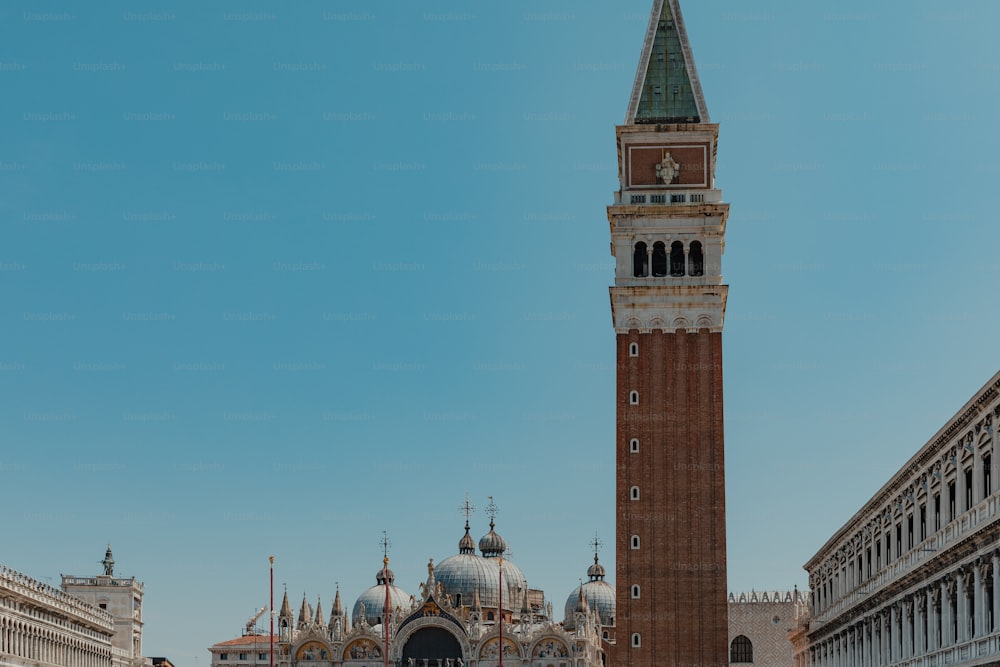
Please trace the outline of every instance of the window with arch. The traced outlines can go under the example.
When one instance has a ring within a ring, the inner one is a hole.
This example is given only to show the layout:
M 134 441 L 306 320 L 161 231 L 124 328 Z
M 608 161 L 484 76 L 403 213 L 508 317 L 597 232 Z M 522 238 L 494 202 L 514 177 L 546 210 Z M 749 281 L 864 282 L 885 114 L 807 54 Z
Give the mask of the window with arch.
M 630 490 L 630 496 L 631 500 L 635 501 L 640 499 L 640 492 L 638 486 L 633 486 Z
M 690 244 L 689 257 L 689 269 L 688 274 L 691 276 L 704 276 L 704 257 L 702 245 L 699 241 L 694 241 Z
M 652 260 L 652 277 L 663 277 L 667 275 L 667 261 L 666 248 L 664 242 L 656 242 L 653 247 Z
M 631 405 L 638 405 L 639 401 L 639 395 L 637 391 L 631 391 L 629 397 L 629 401 Z
M 634 245 L 633 262 L 633 277 L 646 277 L 649 275 L 648 268 L 648 259 L 647 246 L 645 242 L 639 242 Z
M 631 535 L 631 541 L 630 545 L 631 549 L 635 550 L 639 549 L 640 540 L 638 535 Z
M 631 640 L 631 647 L 641 647 L 641 638 L 639 633 L 633 633 Z
M 743 635 L 739 635 L 731 641 L 730 652 L 730 663 L 753 663 L 753 646 L 749 638 Z
M 639 449 L 639 439 L 632 439 L 630 442 L 630 453 L 638 453 Z
M 494 612 L 488 612 L 487 615 L 487 619 L 488 621 L 492 621 L 496 619 L 495 618 Z
M 631 597 L 634 599 L 640 599 L 640 585 L 631 585 Z
M 670 261 L 670 276 L 675 277 L 681 277 L 685 275 L 685 261 L 683 245 L 680 241 L 676 241 L 671 244 Z
M 638 343 L 630 343 L 629 348 L 629 357 L 638 357 L 639 353 L 639 348 Z

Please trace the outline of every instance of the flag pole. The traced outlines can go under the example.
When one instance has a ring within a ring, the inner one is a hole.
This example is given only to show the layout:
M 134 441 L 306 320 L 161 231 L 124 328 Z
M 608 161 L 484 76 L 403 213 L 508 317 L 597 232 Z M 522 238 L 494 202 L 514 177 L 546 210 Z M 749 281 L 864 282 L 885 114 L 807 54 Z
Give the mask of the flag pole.
M 273 555 L 269 557 L 270 571 L 270 620 L 269 643 L 269 667 L 274 667 L 274 594 L 273 585 L 274 581 L 273 570 L 274 557 Z
M 503 667 L 503 655 L 504 651 L 503 638 L 503 620 L 502 597 L 503 584 L 502 581 L 502 573 L 503 559 L 501 555 L 499 559 L 499 639 L 499 667 Z

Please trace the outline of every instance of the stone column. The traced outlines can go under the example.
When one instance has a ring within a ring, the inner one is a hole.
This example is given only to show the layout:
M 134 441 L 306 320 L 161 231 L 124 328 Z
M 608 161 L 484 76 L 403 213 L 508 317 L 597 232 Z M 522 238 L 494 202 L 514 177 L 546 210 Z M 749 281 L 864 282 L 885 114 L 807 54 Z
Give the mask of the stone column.
M 984 559 L 979 558 L 974 566 L 974 598 L 975 610 L 974 633 L 974 637 L 980 637 L 986 635 L 986 612 L 985 605 L 986 599 L 984 581 L 985 580 L 984 571 L 986 564 Z
M 960 578 L 957 583 L 956 594 L 956 610 L 958 622 L 958 635 L 956 638 L 956 643 L 968 641 L 971 637 L 970 629 L 971 625 L 971 619 L 969 613 L 969 586 L 970 574 L 967 568 L 961 568 Z
M 926 635 L 925 625 L 926 621 L 926 598 L 923 589 L 914 594 L 914 605 L 916 613 L 914 615 L 914 632 L 915 636 L 914 649 L 914 655 L 917 656 L 923 655 L 926 651 L 925 637 Z
M 951 597 L 948 590 L 948 574 L 941 581 L 941 605 L 940 609 L 941 615 L 941 645 L 937 648 L 942 648 L 946 646 L 951 646 L 954 642 L 951 637 Z
M 993 581 L 993 606 L 992 610 L 993 614 L 993 624 L 991 630 L 994 631 L 1000 630 L 1000 552 L 995 551 L 991 554 Z M 1000 478 L 993 483 L 1000 484 Z
M 905 658 L 912 657 L 913 635 L 913 603 L 911 599 L 907 598 L 901 603 L 901 620 L 903 627 L 903 632 L 901 633 L 902 643 L 901 657 Z

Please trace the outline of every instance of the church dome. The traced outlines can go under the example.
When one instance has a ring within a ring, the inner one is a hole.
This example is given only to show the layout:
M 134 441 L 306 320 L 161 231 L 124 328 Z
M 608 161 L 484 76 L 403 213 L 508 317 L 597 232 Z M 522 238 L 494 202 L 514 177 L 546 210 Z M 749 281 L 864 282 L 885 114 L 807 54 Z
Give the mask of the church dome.
M 445 593 L 450 595 L 455 606 L 471 606 L 477 589 L 482 607 L 497 608 L 499 601 L 499 571 L 495 562 L 471 553 L 461 553 L 445 559 L 434 567 L 434 579 L 441 584 Z M 504 608 L 510 608 L 508 600 L 504 599 Z
M 482 556 L 476 555 L 474 543 L 470 535 L 467 522 L 465 533 L 459 543 L 460 553 L 445 559 L 434 567 L 434 579 L 441 584 L 445 593 L 450 595 L 454 605 L 472 607 L 474 596 L 478 590 L 481 607 L 497 609 L 500 605 L 500 572 L 499 557 L 503 552 L 494 550 L 506 546 L 502 537 L 495 533 L 492 522 L 490 532 L 480 540 L 480 548 L 487 547 Z M 527 582 L 521 570 L 506 558 L 503 562 L 503 609 L 513 611 L 519 609 L 527 588 Z
M 376 576 L 377 584 L 363 592 L 356 601 L 352 613 L 352 624 L 356 626 L 360 623 L 363 617 L 369 625 L 374 626 L 382 623 L 386 597 L 386 584 L 388 579 L 389 604 L 391 610 L 398 609 L 408 610 L 410 606 L 410 595 L 394 585 L 394 575 L 391 570 L 380 569 Z
M 564 609 L 564 627 L 570 630 L 575 628 L 575 613 L 580 602 L 582 589 L 582 596 L 591 610 L 597 613 L 602 624 L 608 626 L 615 625 L 616 603 L 616 593 L 614 587 L 604 581 L 605 569 L 598 561 L 596 552 L 594 562 L 588 569 L 588 581 L 575 588 L 567 599 Z

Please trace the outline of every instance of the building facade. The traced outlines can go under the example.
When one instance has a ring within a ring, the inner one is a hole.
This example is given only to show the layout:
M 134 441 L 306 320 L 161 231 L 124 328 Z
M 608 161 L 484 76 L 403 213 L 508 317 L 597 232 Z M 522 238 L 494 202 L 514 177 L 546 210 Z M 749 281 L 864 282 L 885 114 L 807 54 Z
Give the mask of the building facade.
M 982 388 L 805 564 L 812 593 L 811 615 L 793 631 L 796 667 L 874 667 L 878 665 L 1000 665 L 1000 497 L 993 465 L 998 457 L 996 427 L 1000 414 L 1000 372 Z
M 788 635 L 809 612 L 808 596 L 796 590 L 791 591 L 753 592 L 729 595 L 729 667 L 745 667 L 751 664 L 755 667 L 793 667 L 793 647 Z
M 617 667 L 726 664 L 728 648 L 722 371 L 722 333 L 727 291 L 720 272 L 728 208 L 714 182 L 719 127 L 710 121 L 677 0 L 655 0 L 624 125 L 617 127 L 620 187 L 607 211 L 616 269 L 610 296 L 617 343 L 617 384 L 616 581 L 619 610 L 613 664 Z
M 114 558 L 109 544 L 103 562 L 105 574 L 94 577 L 63 576 L 61 590 L 44 584 L 13 570 L 0 566 L 0 667 L 40 667 L 46 665 L 62 667 L 151 667 L 152 662 L 141 655 L 141 609 L 143 586 L 133 578 L 125 579 L 113 577 Z
M 43 666 L 78 667 L 110 667 L 112 663 L 112 639 L 114 635 L 114 620 L 108 612 L 88 604 L 60 590 L 0 565 L 0 667 L 38 667 Z
M 114 576 L 114 559 L 109 544 L 103 562 L 104 573 L 90 578 L 71 575 L 62 575 L 62 590 L 111 615 L 114 623 L 114 631 L 112 643 L 112 653 L 115 665 L 122 667 L 142 663 L 142 605 L 144 590 L 143 584 L 134 578 L 122 578 Z
M 587 571 L 588 580 L 576 588 L 567 599 L 562 620 L 557 619 L 542 590 L 532 587 L 517 565 L 503 557 L 507 547 L 491 516 L 489 532 L 476 545 L 467 522 L 456 553 L 439 562 L 428 562 L 428 577 L 413 595 L 397 586 L 387 558 L 376 572 L 374 585 L 362 592 L 348 612 L 337 589 L 329 616 L 324 615 L 320 599 L 313 608 L 304 594 L 296 616 L 285 592 L 277 617 L 274 664 L 279 667 L 376 667 L 387 664 L 397 667 L 498 667 L 502 664 L 521 667 L 604 667 L 608 648 L 615 639 L 615 589 L 605 581 L 605 570 L 596 557 Z M 255 633 L 249 626 L 243 636 L 211 646 L 211 667 L 260 667 L 270 664 L 271 636 Z

